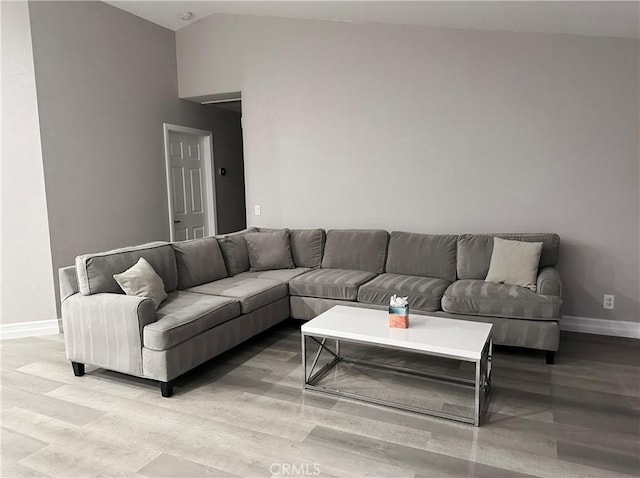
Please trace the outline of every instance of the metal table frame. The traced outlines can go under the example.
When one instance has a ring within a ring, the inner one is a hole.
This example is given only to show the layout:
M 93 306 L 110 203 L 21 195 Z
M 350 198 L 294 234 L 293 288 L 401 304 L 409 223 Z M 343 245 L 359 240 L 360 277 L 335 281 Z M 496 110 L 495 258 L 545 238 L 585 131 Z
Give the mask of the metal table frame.
M 491 385 L 491 366 L 493 345 L 491 332 L 484 345 L 480 359 L 472 360 L 455 356 L 389 346 L 364 341 L 360 341 L 327 335 L 312 334 L 301 331 L 303 380 L 303 389 L 326 394 L 348 398 L 416 413 L 459 421 L 480 426 L 482 416 L 486 411 Z M 398 372 L 427 379 L 440 381 L 455 385 L 474 389 L 475 399 L 474 417 L 455 415 L 442 412 L 349 392 L 317 385 L 318 381 L 340 362 L 360 364 Z M 456 377 L 433 372 L 427 372 L 419 370 L 341 356 L 340 350 L 340 341 L 371 346 L 400 350 L 427 355 L 447 358 L 475 363 L 475 378 Z M 308 339 L 317 344 L 318 348 L 309 369 L 307 365 L 306 345 Z M 334 358 L 318 370 L 314 372 L 323 351 L 327 352 Z M 335 340 L 335 348 L 332 350 L 327 342 Z

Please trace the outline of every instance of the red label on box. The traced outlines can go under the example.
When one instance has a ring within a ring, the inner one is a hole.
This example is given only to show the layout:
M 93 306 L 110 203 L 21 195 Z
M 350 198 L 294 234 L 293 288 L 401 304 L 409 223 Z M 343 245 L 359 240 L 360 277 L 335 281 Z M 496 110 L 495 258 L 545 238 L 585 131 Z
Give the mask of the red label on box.
M 408 325 L 409 320 L 408 316 L 405 315 L 389 314 L 389 327 L 394 328 L 400 328 L 407 329 L 409 324 Z

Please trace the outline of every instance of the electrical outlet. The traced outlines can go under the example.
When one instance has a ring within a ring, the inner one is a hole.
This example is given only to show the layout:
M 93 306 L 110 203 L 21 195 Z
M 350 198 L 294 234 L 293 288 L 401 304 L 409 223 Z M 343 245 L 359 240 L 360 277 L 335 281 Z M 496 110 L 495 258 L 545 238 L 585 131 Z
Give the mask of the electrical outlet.
M 615 296 L 606 294 L 605 293 L 603 301 L 603 305 L 604 309 L 614 309 L 614 302 Z
M 254 208 L 254 215 L 256 216 L 260 216 L 261 214 L 261 206 L 259 205 L 255 205 Z

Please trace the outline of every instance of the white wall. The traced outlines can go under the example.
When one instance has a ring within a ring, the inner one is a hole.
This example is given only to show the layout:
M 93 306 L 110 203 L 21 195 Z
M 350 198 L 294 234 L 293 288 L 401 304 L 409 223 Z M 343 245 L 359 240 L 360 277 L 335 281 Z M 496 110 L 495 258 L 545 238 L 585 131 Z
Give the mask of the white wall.
M 29 2 L 39 111 L 53 269 L 73 264 L 76 255 L 169 238 L 169 228 L 163 136 L 163 122 L 215 131 L 215 112 L 210 108 L 177 98 L 175 35 L 171 31 L 102 2 L 47 2 Z
M 247 209 L 251 215 L 254 203 L 262 205 L 261 217 L 248 216 L 248 224 L 297 227 L 354 227 L 436 233 L 556 231 L 562 237 L 561 268 L 566 284 L 565 315 L 640 321 L 639 210 L 639 41 L 566 35 L 475 31 L 215 14 L 176 32 L 179 94 L 184 98 L 242 90 Z M 602 310 L 602 294 L 616 294 L 616 310 Z
M 56 319 L 53 273 L 51 261 L 41 146 L 28 7 L 26 2 L 0 2 L 2 71 L 1 76 L 1 107 L 2 119 L 0 192 L 1 272 L 0 288 L 1 292 L 0 321 L 3 324 Z

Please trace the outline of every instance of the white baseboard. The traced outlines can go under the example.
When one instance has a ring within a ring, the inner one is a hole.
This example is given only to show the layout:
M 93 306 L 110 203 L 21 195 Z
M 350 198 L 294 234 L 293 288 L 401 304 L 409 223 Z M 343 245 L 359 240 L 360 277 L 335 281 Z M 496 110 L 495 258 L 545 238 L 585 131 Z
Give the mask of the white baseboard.
M 592 334 L 624 337 L 640 339 L 640 322 L 634 322 L 591 318 L 571 316 L 565 316 L 559 322 L 560 330 Z M 58 334 L 61 330 L 61 319 L 46 320 L 7 324 L 0 324 L 0 339 L 7 339 Z
M 592 334 L 633 338 L 640 339 L 640 322 L 634 322 L 591 318 L 571 316 L 564 316 L 559 323 L 561 330 L 566 331 L 578 332 Z
M 52 319 L 50 320 L 32 321 L 28 322 L 5 324 L 0 324 L 0 340 L 8 339 L 37 336 L 58 334 L 61 330 L 61 319 Z

